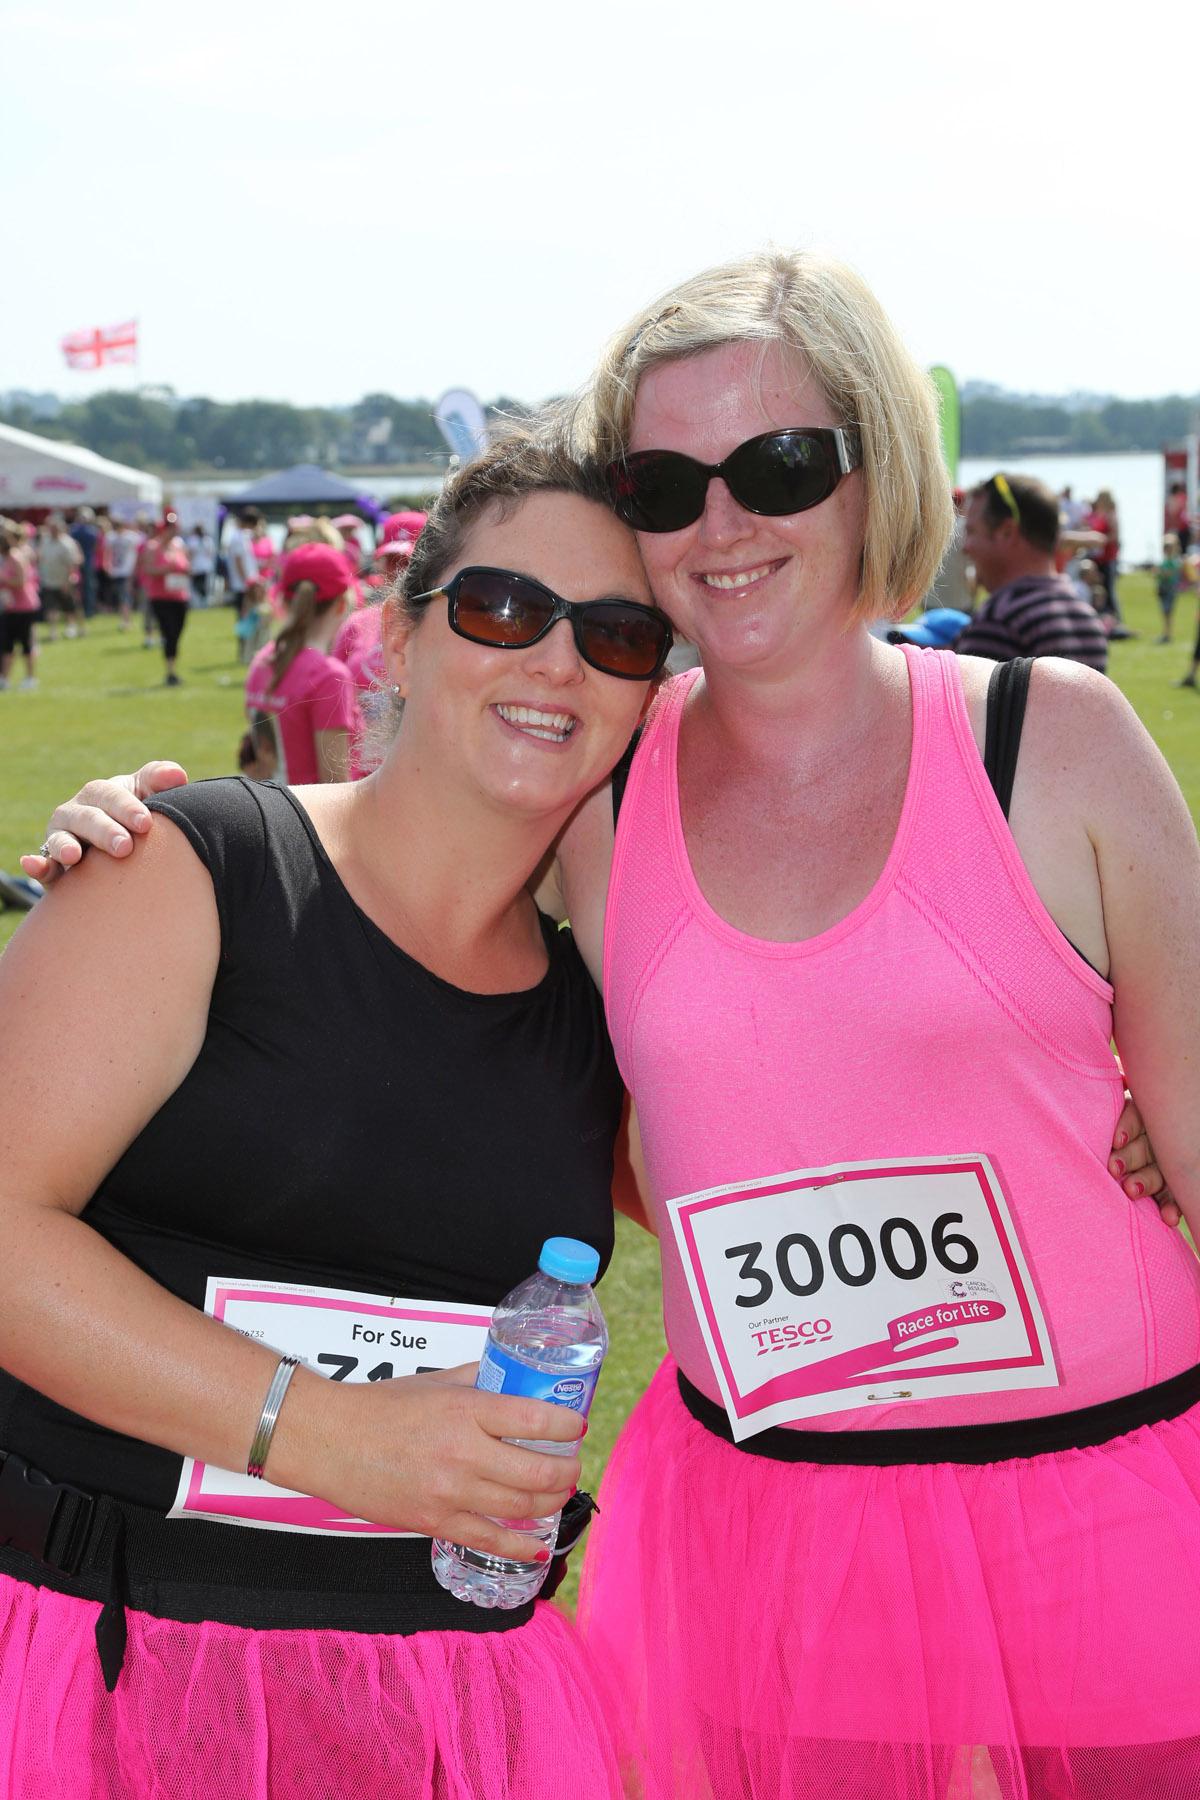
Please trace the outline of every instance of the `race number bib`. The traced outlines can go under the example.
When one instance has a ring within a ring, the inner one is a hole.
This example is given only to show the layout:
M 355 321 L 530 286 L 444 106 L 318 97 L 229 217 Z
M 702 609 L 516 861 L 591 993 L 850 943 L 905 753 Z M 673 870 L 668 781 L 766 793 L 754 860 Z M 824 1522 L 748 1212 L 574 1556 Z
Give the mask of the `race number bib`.
M 298 1356 L 313 1370 L 337 1381 L 375 1381 L 455 1366 L 481 1357 L 493 1309 L 481 1306 L 419 1301 L 278 1282 L 246 1281 L 209 1277 L 204 1309 L 209 1315 L 281 1352 Z M 261 1528 L 335 1535 L 403 1537 L 422 1535 L 392 1530 L 343 1514 L 323 1500 L 186 1458 L 170 1518 L 208 1517 Z
M 1060 1385 L 1046 1325 L 1001 1188 L 985 1155 L 848 1163 L 719 1187 L 671 1200 L 667 1210 L 735 1439 L 806 1417 L 898 1401 Z

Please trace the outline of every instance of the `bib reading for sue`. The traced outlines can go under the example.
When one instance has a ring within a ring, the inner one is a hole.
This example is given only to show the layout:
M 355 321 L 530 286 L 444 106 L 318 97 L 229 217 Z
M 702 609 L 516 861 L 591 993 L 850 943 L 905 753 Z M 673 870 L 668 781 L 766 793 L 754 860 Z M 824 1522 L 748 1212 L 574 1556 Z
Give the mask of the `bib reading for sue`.
M 666 1206 L 735 1440 L 812 1416 L 911 1399 L 969 1395 L 1060 1385 L 1045 1320 L 1001 1189 L 986 1155 L 962 1155 L 838 1164 L 722 1186 L 670 1200 Z
M 339 1381 L 375 1381 L 462 1365 L 481 1357 L 493 1309 L 483 1306 L 406 1299 L 289 1283 L 209 1277 L 204 1311 L 249 1337 L 302 1359 L 313 1371 Z M 416 1536 L 345 1515 L 324 1500 L 276 1486 L 271 1482 L 185 1458 L 170 1518 L 206 1517 L 263 1528 L 333 1535 Z

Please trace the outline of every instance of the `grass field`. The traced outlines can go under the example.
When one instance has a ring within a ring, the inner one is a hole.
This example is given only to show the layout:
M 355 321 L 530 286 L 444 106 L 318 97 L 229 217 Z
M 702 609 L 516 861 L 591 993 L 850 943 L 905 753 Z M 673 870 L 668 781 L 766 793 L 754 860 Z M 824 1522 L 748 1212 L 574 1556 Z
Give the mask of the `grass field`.
M 131 769 L 152 756 L 173 755 L 196 778 L 233 772 L 242 722 L 242 672 L 235 657 L 231 613 L 223 609 L 191 614 L 179 663 L 185 686 L 164 689 L 160 654 L 142 649 L 140 635 L 119 633 L 112 619 L 94 621 L 87 639 L 44 646 L 38 693 L 0 693 L 0 869 L 17 870 L 17 855 L 40 844 L 51 808 L 89 776 Z M 1127 619 L 1141 637 L 1112 646 L 1111 672 L 1166 755 L 1197 819 L 1200 814 L 1200 695 L 1171 686 L 1188 664 L 1193 624 L 1190 606 L 1181 611 L 1179 644 L 1157 647 L 1158 620 L 1149 576 L 1134 574 L 1122 580 L 1121 597 Z M 601 1293 L 614 1344 L 593 1412 L 585 1465 L 585 1484 L 595 1485 L 619 1425 L 664 1351 L 658 1300 L 656 1247 L 644 1234 L 618 1220 L 618 1254 Z M 22 915 L 0 912 L 0 947 L 11 935 Z

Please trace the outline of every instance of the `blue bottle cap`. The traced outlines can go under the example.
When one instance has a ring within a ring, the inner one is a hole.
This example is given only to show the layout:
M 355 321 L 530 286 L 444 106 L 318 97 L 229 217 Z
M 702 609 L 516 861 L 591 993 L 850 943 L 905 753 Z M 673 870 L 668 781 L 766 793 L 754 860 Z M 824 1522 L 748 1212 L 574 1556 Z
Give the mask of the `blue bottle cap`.
M 599 1254 L 593 1247 L 576 1239 L 565 1237 L 554 1237 L 544 1242 L 539 1258 L 539 1269 L 554 1279 L 573 1284 L 593 1283 L 599 1268 Z

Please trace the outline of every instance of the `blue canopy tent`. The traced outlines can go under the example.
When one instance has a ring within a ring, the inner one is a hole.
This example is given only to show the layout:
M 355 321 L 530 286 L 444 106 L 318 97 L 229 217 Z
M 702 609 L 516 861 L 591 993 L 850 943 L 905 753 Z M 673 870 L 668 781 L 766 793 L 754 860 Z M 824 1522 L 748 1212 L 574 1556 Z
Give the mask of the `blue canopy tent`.
M 361 494 L 349 483 L 315 465 L 302 464 L 265 477 L 221 498 L 226 507 L 254 506 L 265 512 L 282 516 L 302 510 L 333 507 L 341 511 L 354 511 L 366 519 L 372 518 L 377 510 L 369 499 Z

